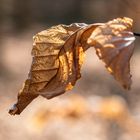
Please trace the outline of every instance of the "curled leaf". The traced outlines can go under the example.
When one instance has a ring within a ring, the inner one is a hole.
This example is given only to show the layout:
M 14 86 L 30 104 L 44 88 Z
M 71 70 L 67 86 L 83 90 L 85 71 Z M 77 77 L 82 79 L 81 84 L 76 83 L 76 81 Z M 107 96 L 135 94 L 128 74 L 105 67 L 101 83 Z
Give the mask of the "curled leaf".
M 129 89 L 130 89 L 131 83 L 130 66 L 129 61 L 133 53 L 134 46 L 133 41 L 136 39 L 131 31 L 132 25 L 132 20 L 128 18 L 122 18 L 124 19 L 118 18 L 116 21 L 116 19 L 107 23 L 106 24 L 95 29 L 95 30 L 88 39 L 88 43 L 93 46 L 95 47 L 98 57 L 105 62 L 105 65 L 108 71 L 114 76 L 116 80 L 120 82 L 124 88 Z
M 35 98 L 39 95 L 41 95 L 49 99 L 61 94 L 68 90 L 72 89 L 76 82 L 81 76 L 80 71 L 84 58 L 84 52 L 90 47 L 95 47 L 98 57 L 104 61 L 108 70 L 109 70 L 112 75 L 114 75 L 115 79 L 121 83 L 124 87 L 128 89 L 130 88 L 131 80 L 129 65 L 129 61 L 132 54 L 134 48 L 132 44 L 135 39 L 131 31 L 132 25 L 132 20 L 128 18 L 119 18 L 102 24 L 101 23 L 88 25 L 83 23 L 79 24 L 75 23 L 68 26 L 62 25 L 55 26 L 47 30 L 41 32 L 34 36 L 34 40 L 32 52 L 33 57 L 33 61 L 31 67 L 27 80 L 26 80 L 22 89 L 18 95 L 18 101 L 10 111 L 9 110 L 10 114 L 20 114 L 29 103 Z

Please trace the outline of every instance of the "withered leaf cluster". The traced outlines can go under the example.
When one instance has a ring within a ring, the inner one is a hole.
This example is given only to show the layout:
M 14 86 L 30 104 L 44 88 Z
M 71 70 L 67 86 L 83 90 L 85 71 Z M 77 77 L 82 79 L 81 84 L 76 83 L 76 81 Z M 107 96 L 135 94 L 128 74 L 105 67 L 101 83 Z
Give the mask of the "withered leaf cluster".
M 9 113 L 14 115 L 15 114 L 20 114 L 27 105 L 34 99 L 39 95 L 41 95 L 49 99 L 64 93 L 66 91 L 72 89 L 76 82 L 81 76 L 80 71 L 84 58 L 84 54 L 87 49 L 91 47 L 95 48 L 97 56 L 104 62 L 107 69 L 122 86 L 126 89 L 130 89 L 131 82 L 130 67 L 129 61 L 132 55 L 134 47 L 133 42 L 135 38 L 132 32 L 132 26 L 133 22 L 132 19 L 124 17 L 115 19 L 106 23 L 100 23 L 92 24 L 88 25 L 83 23 L 75 23 L 68 26 L 66 25 L 60 25 L 54 26 L 37 34 L 33 38 L 33 46 L 32 53 L 33 59 L 30 71 L 27 79 L 24 83 L 23 88 L 19 91 L 17 103 L 10 109 Z

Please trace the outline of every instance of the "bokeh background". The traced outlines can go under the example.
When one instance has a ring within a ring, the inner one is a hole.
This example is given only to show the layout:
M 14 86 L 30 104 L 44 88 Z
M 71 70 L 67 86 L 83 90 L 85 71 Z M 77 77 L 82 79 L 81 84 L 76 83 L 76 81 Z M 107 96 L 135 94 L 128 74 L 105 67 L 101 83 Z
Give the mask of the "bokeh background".
M 27 76 L 31 63 L 32 58 L 30 54 L 32 47 L 32 36 L 38 32 L 54 25 L 62 23 L 65 24 L 70 24 L 76 22 L 93 23 L 106 22 L 117 17 L 122 17 L 126 16 L 132 18 L 134 21 L 134 31 L 140 33 L 140 2 L 136 0 L 61 0 L 0 0 L 0 140 L 28 140 L 32 139 L 37 140 L 115 140 L 140 140 L 140 85 L 139 87 L 140 79 L 140 51 L 139 47 L 140 41 L 139 37 L 136 38 L 135 45 L 135 51 L 131 63 L 131 72 L 133 76 L 132 78 L 133 82 L 131 91 L 125 91 L 113 78 L 106 70 L 103 63 L 96 56 L 94 49 L 89 49 L 86 53 L 86 59 L 82 69 L 82 78 L 77 83 L 73 90 L 51 100 L 47 100 L 41 97 L 38 98 L 30 104 L 20 116 L 11 116 L 8 114 L 8 110 L 13 103 L 15 103 L 17 94 Z

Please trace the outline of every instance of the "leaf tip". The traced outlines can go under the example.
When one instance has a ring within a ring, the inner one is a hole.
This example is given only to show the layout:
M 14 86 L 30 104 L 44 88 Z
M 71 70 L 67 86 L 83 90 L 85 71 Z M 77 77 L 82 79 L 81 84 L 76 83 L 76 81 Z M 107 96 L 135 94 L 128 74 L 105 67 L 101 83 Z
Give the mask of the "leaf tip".
M 19 115 L 20 113 L 20 112 L 16 104 L 15 103 L 12 107 L 12 108 L 9 109 L 9 114 L 12 115 L 17 115 L 15 114 Z

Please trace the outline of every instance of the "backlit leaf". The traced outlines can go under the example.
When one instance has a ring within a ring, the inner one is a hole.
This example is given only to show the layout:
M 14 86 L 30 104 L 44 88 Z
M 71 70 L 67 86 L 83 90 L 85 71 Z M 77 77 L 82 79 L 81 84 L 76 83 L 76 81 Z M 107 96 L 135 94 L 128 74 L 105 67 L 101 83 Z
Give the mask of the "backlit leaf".
M 49 99 L 64 93 L 68 90 L 72 89 L 78 79 L 81 77 L 80 70 L 84 60 L 84 52 L 90 47 L 94 47 L 99 58 L 104 61 L 106 67 L 110 73 L 114 76 L 116 80 L 120 82 L 125 88 L 129 89 L 131 84 L 131 78 L 129 65 L 129 61 L 133 52 L 134 47 L 133 46 L 134 36 L 131 30 L 132 26 L 132 20 L 128 18 L 117 18 L 117 19 L 110 21 L 106 23 L 100 23 L 88 25 L 83 23 L 79 24 L 75 23 L 68 26 L 64 25 L 60 25 L 52 27 L 51 28 L 41 32 L 34 36 L 33 48 L 32 51 L 33 59 L 30 71 L 28 77 L 18 95 L 18 100 L 14 107 L 8 112 L 11 114 L 20 114 L 29 103 L 35 98 L 40 95 Z

